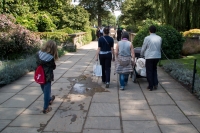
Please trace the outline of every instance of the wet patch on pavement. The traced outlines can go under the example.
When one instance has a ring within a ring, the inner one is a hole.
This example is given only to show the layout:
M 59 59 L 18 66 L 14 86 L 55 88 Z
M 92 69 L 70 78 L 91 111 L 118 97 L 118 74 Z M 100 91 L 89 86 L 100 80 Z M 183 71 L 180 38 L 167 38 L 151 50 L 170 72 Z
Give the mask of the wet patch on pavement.
M 91 77 L 83 75 L 80 76 L 76 78 L 72 77 L 74 78 L 68 78 L 68 79 L 70 82 L 72 86 L 72 88 L 70 92 L 70 94 L 82 94 L 88 96 L 92 96 L 96 93 L 94 92 L 110 92 L 104 88 L 100 87 L 102 86 L 96 82 L 93 82 Z

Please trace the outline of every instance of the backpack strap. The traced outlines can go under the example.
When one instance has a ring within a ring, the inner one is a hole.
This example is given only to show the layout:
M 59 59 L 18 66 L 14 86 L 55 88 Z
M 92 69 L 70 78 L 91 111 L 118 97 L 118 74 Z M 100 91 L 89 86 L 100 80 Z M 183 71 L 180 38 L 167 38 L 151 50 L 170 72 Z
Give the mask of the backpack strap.
M 108 42 L 107 41 L 104 36 L 102 36 L 108 45 L 110 46 Z

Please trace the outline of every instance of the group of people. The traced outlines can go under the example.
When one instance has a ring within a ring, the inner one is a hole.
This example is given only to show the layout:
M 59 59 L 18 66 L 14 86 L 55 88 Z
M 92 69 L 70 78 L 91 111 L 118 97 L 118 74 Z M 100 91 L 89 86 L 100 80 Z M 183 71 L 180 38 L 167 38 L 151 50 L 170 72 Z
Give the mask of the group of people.
M 124 91 L 126 84 L 127 86 L 129 74 L 135 70 L 133 70 L 133 66 L 135 63 L 135 57 L 134 48 L 132 44 L 129 40 L 129 33 L 125 31 L 122 32 L 122 35 L 118 42 L 116 46 L 116 49 L 114 51 L 114 42 L 113 38 L 109 36 L 109 30 L 108 28 L 104 28 L 104 35 L 98 39 L 98 47 L 96 55 L 96 60 L 100 59 L 100 65 L 102 65 L 102 83 L 105 83 L 107 88 L 109 87 L 110 81 L 111 61 L 115 61 L 115 72 L 119 74 L 120 89 Z M 156 27 L 153 25 L 149 27 L 149 29 L 150 35 L 146 37 L 144 39 L 141 51 L 140 56 L 144 56 L 144 57 L 146 61 L 145 65 L 146 69 L 146 75 L 148 83 L 147 89 L 150 91 L 154 90 L 152 89 L 157 89 L 158 85 L 157 70 L 157 65 L 161 56 L 161 49 L 162 39 L 160 36 L 156 35 Z
M 118 30 L 116 31 L 114 37 L 116 34 L 117 38 L 117 41 L 120 41 L 121 40 L 122 34 L 125 30 L 120 27 L 116 29 Z M 98 40 L 102 35 L 103 37 L 104 31 L 104 27 L 100 27 L 102 28 L 98 27 L 96 31 L 96 36 Z M 109 27 L 105 27 L 108 28 L 109 30 Z
M 119 74 L 120 86 L 120 90 L 124 90 L 128 82 L 129 73 L 133 72 L 133 66 L 135 62 L 135 57 L 134 48 L 132 44 L 129 40 L 129 34 L 125 31 L 122 35 L 116 46 L 116 48 L 114 51 L 114 42 L 113 38 L 109 36 L 109 28 L 103 28 L 103 35 L 99 38 L 98 43 L 98 47 L 96 55 L 96 60 L 100 59 L 99 60 L 102 67 L 102 83 L 104 83 L 106 88 L 109 88 L 110 82 L 111 65 L 111 61 L 116 61 L 116 66 L 115 71 Z M 44 100 L 43 113 L 45 114 L 51 111 L 52 109 L 50 106 L 56 98 L 53 94 L 51 97 L 51 83 L 54 79 L 53 71 L 56 67 L 55 61 L 58 59 L 58 55 L 56 42 L 50 39 L 36 55 L 36 60 L 37 66 L 41 65 L 43 66 L 46 82 L 46 83 L 40 85 L 44 95 Z M 161 50 L 160 52 L 162 42 L 162 38 L 156 34 L 156 27 L 152 25 L 149 28 L 150 36 L 145 37 L 141 51 L 141 56 L 144 56 L 146 60 L 146 70 L 147 80 L 149 84 L 147 88 L 150 91 L 157 89 L 158 85 L 157 72 L 157 64 L 161 56 Z
M 103 32 L 104 28 L 102 27 L 100 28 L 99 26 L 96 31 L 96 35 L 97 39 L 101 37 L 102 35 L 103 37 L 104 31 Z

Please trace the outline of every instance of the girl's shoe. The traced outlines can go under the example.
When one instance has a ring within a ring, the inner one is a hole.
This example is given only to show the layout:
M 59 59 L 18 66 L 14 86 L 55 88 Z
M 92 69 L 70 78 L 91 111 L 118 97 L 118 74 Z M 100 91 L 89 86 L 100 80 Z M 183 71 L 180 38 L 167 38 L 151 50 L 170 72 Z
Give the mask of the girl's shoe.
M 50 112 L 51 110 L 52 112 L 52 107 L 49 107 L 45 110 L 43 110 L 43 113 L 46 114 Z
M 51 105 L 55 99 L 55 96 L 53 94 L 52 97 L 49 103 L 49 105 Z

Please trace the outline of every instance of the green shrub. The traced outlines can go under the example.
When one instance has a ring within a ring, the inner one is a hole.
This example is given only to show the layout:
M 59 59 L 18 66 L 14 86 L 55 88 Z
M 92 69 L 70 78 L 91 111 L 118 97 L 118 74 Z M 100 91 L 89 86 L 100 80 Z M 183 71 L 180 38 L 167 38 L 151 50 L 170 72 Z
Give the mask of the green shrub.
M 54 24 L 52 20 L 52 15 L 51 17 L 50 13 L 46 12 L 39 12 L 37 15 L 37 27 L 39 32 L 52 31 L 54 31 L 56 29 L 56 25 Z
M 184 65 L 176 62 L 170 62 L 172 63 L 168 63 L 163 66 L 164 70 L 167 72 L 173 77 L 182 83 L 186 85 L 190 85 L 190 86 L 192 85 L 193 75 L 193 71 L 190 70 L 184 67 Z M 196 75 L 195 78 L 194 90 L 194 94 L 200 99 L 200 86 L 199 81 L 200 83 L 200 79 L 199 75 Z
M 91 31 L 92 41 L 96 40 L 96 29 L 95 28 L 91 28 Z
M 74 30 L 68 27 L 66 27 L 66 28 L 54 31 L 57 32 L 61 32 L 70 34 L 74 33 Z
M 17 60 L 13 62 L 10 61 L 10 62 L 3 63 L 2 69 L 0 69 L 0 84 L 8 84 L 12 82 L 13 81 L 14 81 L 22 76 L 28 72 L 31 71 L 35 70 L 36 66 L 36 59 L 34 54 L 33 56 L 31 56 L 23 60 Z
M 18 23 L 23 26 L 32 31 L 38 31 L 38 30 L 37 26 L 35 22 L 36 22 L 35 16 L 31 14 L 28 14 L 24 16 L 17 16 L 16 21 Z
M 47 40 L 51 39 L 56 41 L 57 42 L 61 43 L 65 42 L 70 41 L 70 38 L 67 33 L 63 32 L 38 32 L 37 34 L 39 35 L 41 39 L 46 40 Z
M 83 43 L 86 44 L 92 41 L 92 32 L 91 28 L 86 28 L 85 33 L 86 31 L 86 34 L 83 38 Z
M 170 26 L 166 25 L 155 25 L 157 29 L 157 30 L 156 34 L 160 36 L 161 36 L 162 40 L 162 49 L 167 57 L 167 58 L 174 59 L 179 58 L 181 53 L 184 40 L 183 36 L 177 30 Z M 132 43 L 133 43 L 134 47 L 141 47 L 143 43 L 145 37 L 149 35 L 149 26 L 144 26 L 136 35 Z M 164 54 L 163 56 L 162 54 L 162 58 L 165 58 Z
M 34 51 L 38 49 L 40 43 L 40 39 L 39 36 L 36 35 L 25 28 L 19 25 L 17 25 L 13 22 L 15 22 L 12 17 L 10 20 L 10 17 L 3 14 L 1 14 L 0 17 L 0 30 L 3 32 L 0 32 L 0 50 L 1 56 L 5 59 L 14 59 L 18 58 L 22 55 L 30 54 L 36 52 Z

